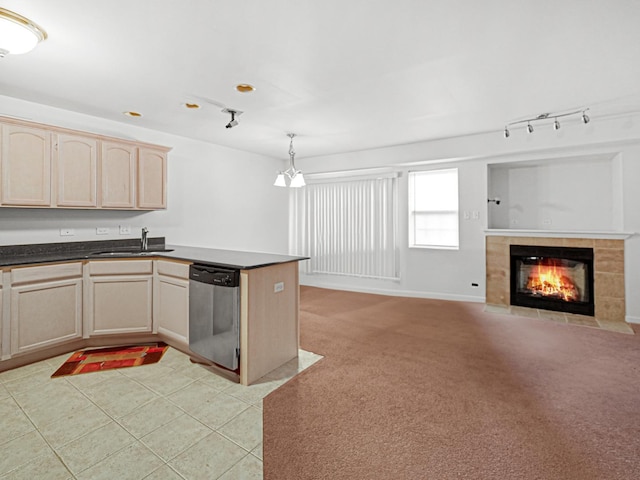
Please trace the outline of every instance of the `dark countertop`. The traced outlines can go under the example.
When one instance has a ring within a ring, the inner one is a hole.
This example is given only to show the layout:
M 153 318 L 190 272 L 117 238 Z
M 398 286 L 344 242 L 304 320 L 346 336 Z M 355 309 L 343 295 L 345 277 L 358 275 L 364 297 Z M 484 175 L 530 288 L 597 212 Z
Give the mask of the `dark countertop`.
M 308 257 L 290 256 L 286 255 L 254 252 L 214 249 L 208 248 L 174 245 L 167 245 L 166 249 L 175 249 L 171 252 L 163 252 L 159 256 L 167 258 L 186 260 L 196 263 L 242 269 L 252 269 L 277 264 L 298 261 L 308 259 Z
M 60 262 L 80 260 L 95 260 L 119 258 L 127 258 L 134 259 L 155 257 L 184 260 L 195 263 L 239 269 L 252 269 L 277 264 L 304 260 L 309 257 L 304 257 L 265 253 L 215 249 L 210 248 L 175 245 L 165 245 L 164 238 L 149 238 L 148 252 L 137 251 L 140 244 L 139 240 L 124 240 L 73 242 L 42 244 L 0 246 L 0 267 Z M 101 255 L 107 251 L 109 255 Z

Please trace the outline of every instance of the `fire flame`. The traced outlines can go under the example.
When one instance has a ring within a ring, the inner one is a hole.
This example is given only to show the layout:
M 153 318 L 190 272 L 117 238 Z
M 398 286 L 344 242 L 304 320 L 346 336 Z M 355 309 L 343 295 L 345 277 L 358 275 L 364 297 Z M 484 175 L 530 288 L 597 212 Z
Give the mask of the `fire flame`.
M 564 267 L 553 264 L 549 265 L 538 264 L 531 269 L 527 282 L 526 289 L 531 291 L 535 294 L 542 296 L 549 296 L 559 298 L 568 301 L 579 301 L 579 293 L 577 288 L 565 271 Z

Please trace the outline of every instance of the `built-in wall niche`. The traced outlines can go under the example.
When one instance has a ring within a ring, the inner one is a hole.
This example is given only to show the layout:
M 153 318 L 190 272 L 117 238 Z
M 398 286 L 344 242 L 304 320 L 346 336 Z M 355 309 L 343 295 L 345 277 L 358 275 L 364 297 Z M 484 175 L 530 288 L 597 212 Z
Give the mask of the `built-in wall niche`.
M 622 231 L 622 178 L 621 163 L 618 153 L 574 157 L 550 158 L 532 161 L 512 162 L 488 165 L 488 229 L 500 229 L 558 231 L 596 231 L 611 232 Z

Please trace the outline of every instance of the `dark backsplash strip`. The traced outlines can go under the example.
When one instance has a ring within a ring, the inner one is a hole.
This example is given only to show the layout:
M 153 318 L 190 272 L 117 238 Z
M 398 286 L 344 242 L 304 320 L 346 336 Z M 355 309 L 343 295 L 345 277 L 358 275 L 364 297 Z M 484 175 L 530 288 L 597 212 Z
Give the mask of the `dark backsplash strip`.
M 113 249 L 122 249 L 139 247 L 141 243 L 140 239 L 124 239 L 122 240 L 104 240 L 100 241 L 68 242 L 37 244 L 30 244 L 18 245 L 0 246 L 0 257 L 11 257 L 41 255 L 59 254 L 83 252 L 107 251 Z M 164 248 L 165 244 L 165 237 L 148 238 L 148 248 Z

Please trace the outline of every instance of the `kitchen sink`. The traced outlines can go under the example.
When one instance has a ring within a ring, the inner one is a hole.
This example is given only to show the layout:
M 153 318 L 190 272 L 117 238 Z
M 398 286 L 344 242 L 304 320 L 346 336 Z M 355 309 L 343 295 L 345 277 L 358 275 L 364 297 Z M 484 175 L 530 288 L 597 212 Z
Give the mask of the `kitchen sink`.
M 142 256 L 151 255 L 168 252 L 174 251 L 174 249 L 161 249 L 157 249 L 139 250 L 117 250 L 109 251 L 93 252 L 88 255 L 90 257 L 108 257 L 131 256 Z

